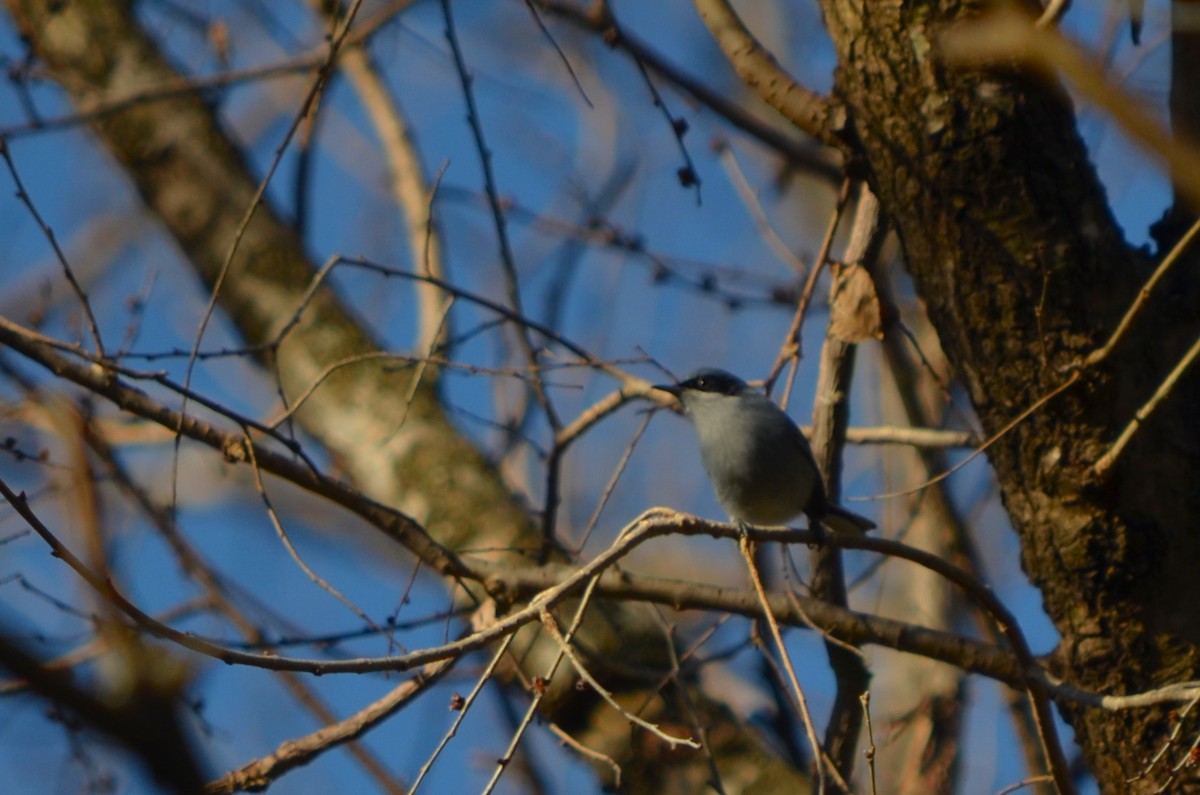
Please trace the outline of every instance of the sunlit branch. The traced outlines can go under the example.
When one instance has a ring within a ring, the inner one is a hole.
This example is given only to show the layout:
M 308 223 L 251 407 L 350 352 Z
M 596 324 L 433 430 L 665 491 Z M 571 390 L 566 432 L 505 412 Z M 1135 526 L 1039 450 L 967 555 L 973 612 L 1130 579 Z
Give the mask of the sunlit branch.
M 290 771 L 310 763 L 326 752 L 359 738 L 407 705 L 441 679 L 457 660 L 451 658 L 426 665 L 417 675 L 398 686 L 382 698 L 342 720 L 329 724 L 310 734 L 290 739 L 281 744 L 273 753 L 242 766 L 207 784 L 203 790 L 210 795 L 264 789 Z
M 728 0 L 694 0 L 701 18 L 735 70 L 745 83 L 756 90 L 763 100 L 799 128 L 825 143 L 834 145 L 846 122 L 846 113 L 836 100 L 818 95 L 801 84 L 783 69 L 773 55 L 764 48 L 742 22 Z

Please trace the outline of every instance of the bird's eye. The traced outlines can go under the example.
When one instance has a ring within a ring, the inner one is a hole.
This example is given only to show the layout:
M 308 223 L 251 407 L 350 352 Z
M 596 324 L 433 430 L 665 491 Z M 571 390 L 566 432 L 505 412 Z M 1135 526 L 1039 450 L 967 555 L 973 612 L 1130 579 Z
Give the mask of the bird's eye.
M 696 385 L 698 389 L 704 390 L 708 390 L 711 386 L 710 380 L 706 377 L 702 377 L 697 380 Z

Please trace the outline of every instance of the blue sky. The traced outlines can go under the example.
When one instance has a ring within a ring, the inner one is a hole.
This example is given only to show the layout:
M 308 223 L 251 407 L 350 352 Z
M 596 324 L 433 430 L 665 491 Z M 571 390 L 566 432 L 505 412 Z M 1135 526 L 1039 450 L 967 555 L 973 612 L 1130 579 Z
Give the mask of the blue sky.
M 722 296 L 762 297 L 772 285 L 793 286 L 796 276 L 766 243 L 711 141 L 724 140 L 785 245 L 802 256 L 815 253 L 836 188 L 802 175 L 778 191 L 776 163 L 762 148 L 660 82 L 669 109 L 691 127 L 684 140 L 702 181 L 702 203 L 675 179 L 682 160 L 674 138 L 632 64 L 594 39 L 552 23 L 572 57 L 591 109 L 521 3 L 456 3 L 458 23 L 502 195 L 540 220 L 513 211 L 509 221 L 526 307 L 538 317 L 549 294 L 562 289 L 562 330 L 601 357 L 630 358 L 644 350 L 680 374 L 703 364 L 725 366 L 751 378 L 766 373 L 790 320 L 790 307 L 754 304 L 731 310 Z M 132 321 L 131 298 L 145 303 L 134 352 L 190 347 L 207 296 L 113 164 L 84 128 L 29 133 L 22 98 L 7 81 L 0 85 L 0 121 L 23 181 L 87 286 L 106 340 L 123 340 Z M 435 2 L 409 10 L 372 47 L 396 98 L 412 119 L 428 172 L 442 174 L 436 211 L 446 235 L 451 280 L 483 294 L 502 294 L 494 237 L 481 196 L 481 174 Z M 191 539 L 240 587 L 311 633 L 353 630 L 358 619 L 305 578 L 283 551 L 257 498 L 245 481 L 185 444 L 179 519 Z M 338 253 L 409 267 L 406 243 L 368 123 L 348 84 L 337 80 L 326 95 L 311 181 L 306 242 L 316 262 Z M 439 580 L 419 575 L 408 603 L 395 612 L 413 565 L 347 517 L 272 483 L 287 526 L 306 559 L 373 616 L 411 620 L 443 613 L 449 597 Z M 211 661 L 188 658 L 214 734 L 203 744 L 216 774 L 315 726 L 267 673 L 223 670 Z M 0 313 L 22 322 L 44 309 L 45 332 L 80 340 L 79 318 L 42 234 L 0 174 L 0 277 L 7 286 Z M 597 539 L 606 539 L 643 508 L 662 503 L 720 518 L 697 461 L 673 465 L 694 444 L 682 420 L 656 416 L 600 522 Z M 989 576 L 1041 653 L 1057 639 L 1036 593 L 1019 573 L 1017 547 L 982 459 L 953 477 L 950 494 L 981 531 Z M 0 700 L 0 778 L 31 792 L 73 791 L 88 773 L 32 698 Z M 1170 198 L 1164 176 L 1099 113 L 1083 106 L 1080 125 L 1129 242 L 1140 246 Z M 146 610 L 167 609 L 194 595 L 161 540 L 115 499 L 105 502 L 115 568 Z M 202 17 L 225 20 L 232 36 L 232 67 L 270 63 L 318 42 L 321 35 L 295 7 L 214 2 L 179 3 Z M 618 2 L 618 18 L 677 64 L 733 92 L 737 85 L 690 4 Z M 473 657 L 431 694 L 371 735 L 366 742 L 399 774 L 411 777 L 452 720 L 448 696 L 469 690 L 483 661 Z M 278 146 L 306 85 L 299 79 L 231 88 L 220 95 L 222 116 L 262 171 Z M 1165 105 L 1167 58 L 1162 21 L 1151 16 L 1144 34 L 1147 51 L 1134 51 L 1097 3 L 1075 3 L 1067 29 L 1091 45 L 1115 35 L 1114 69 L 1131 89 L 1159 109 Z M 978 679 L 973 683 L 963 792 L 992 792 L 1012 782 L 1019 765 L 996 685 Z M 427 792 L 479 790 L 510 733 L 502 701 L 490 689 L 434 769 Z M 580 443 L 569 456 L 564 528 L 579 532 L 642 417 L 630 406 Z M 792 72 L 819 90 L 829 87 L 832 52 L 810 7 L 766 8 L 751 19 Z M 402 351 L 413 343 L 412 290 L 400 281 L 344 270 L 334 278 L 339 290 L 390 348 Z M 18 615 L 47 655 L 75 647 L 89 625 L 11 579 L 0 587 L 7 621 Z M 84 611 L 94 608 L 90 595 L 31 537 L 0 545 L 0 578 L 16 576 Z M 452 373 L 445 382 L 455 418 L 486 450 L 499 455 L 500 435 L 480 418 L 503 419 L 496 389 L 513 397 L 512 384 Z M 193 386 L 242 411 L 266 415 L 274 400 L 272 386 L 243 361 L 220 359 L 200 364 Z M 160 3 L 144 2 L 141 15 L 185 68 L 204 75 L 220 67 L 200 32 Z M 650 256 L 570 241 L 552 221 L 586 225 L 605 182 L 624 172 L 629 186 L 603 212 L 606 224 L 640 238 Z M 272 792 L 368 791 L 362 770 L 341 750 L 280 781 Z M 591 774 L 542 729 L 534 729 L 530 746 L 555 791 L 593 789 Z M 316 683 L 341 715 L 393 688 L 398 679 L 329 676 Z M 553 395 L 568 418 L 613 387 L 602 377 L 567 369 L 553 378 Z M 805 357 L 790 412 L 801 421 L 810 416 L 817 355 L 826 315 L 818 305 L 805 326 Z M 829 709 L 830 677 L 810 633 L 790 635 L 817 714 Z M 869 449 L 847 453 L 845 494 L 864 497 L 886 490 Z M 505 366 L 514 354 L 502 336 L 483 332 L 461 347 L 457 356 L 480 366 Z M 740 565 L 729 544 L 688 539 L 688 552 L 716 577 L 734 577 Z M 58 470 L 0 458 L 0 476 L 25 489 L 62 488 Z M 169 443 L 131 445 L 121 456 L 150 480 L 170 459 Z M 289 217 L 297 189 L 294 152 L 286 156 L 268 196 Z M 14 419 L 0 420 L 22 445 L 59 451 L 53 436 Z M 53 85 L 38 83 L 29 94 L 45 118 L 71 109 Z M 14 65 L 24 53 L 6 17 L 0 14 L 0 54 Z M 405 644 L 436 643 L 450 628 L 438 620 L 405 636 Z M 488 314 L 462 304 L 453 318 L 459 334 L 487 321 Z M 120 772 L 123 792 L 152 791 L 104 752 L 98 762 Z M 203 339 L 206 350 L 237 343 L 219 317 Z M 341 646 L 338 653 L 381 654 L 386 642 L 376 636 Z M 38 501 L 45 519 L 70 526 L 63 504 L 49 495 Z M 877 423 L 879 408 L 861 395 L 852 408 L 856 424 Z M 229 638 L 229 629 L 208 617 L 185 624 L 191 630 Z M 878 361 L 867 345 L 859 359 L 860 380 L 869 384 Z M 181 375 L 184 362 L 171 358 L 144 365 Z M 0 511 L 0 538 L 20 529 L 15 517 Z M 705 294 L 684 284 L 713 276 L 719 289 Z M 654 269 L 665 263 L 679 277 L 656 283 Z M 734 671 L 750 671 L 753 654 L 733 661 Z M 520 792 L 516 777 L 508 777 L 499 791 Z M 537 501 L 541 485 L 532 476 L 529 498 Z M 732 623 L 718 640 L 746 632 Z M 5 387 L 6 403 L 21 397 Z

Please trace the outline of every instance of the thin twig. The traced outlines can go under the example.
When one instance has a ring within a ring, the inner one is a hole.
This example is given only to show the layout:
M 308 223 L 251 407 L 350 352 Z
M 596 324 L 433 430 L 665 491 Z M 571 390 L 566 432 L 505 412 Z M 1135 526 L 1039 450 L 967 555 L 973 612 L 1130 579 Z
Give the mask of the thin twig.
M 792 318 L 791 324 L 782 344 L 779 352 L 764 382 L 764 390 L 769 395 L 784 366 L 790 361 L 797 361 L 801 353 L 801 331 L 819 275 L 828 259 L 838 226 L 848 203 L 852 182 L 848 179 L 844 179 L 840 187 L 835 207 L 831 214 L 822 243 L 814 260 Z M 790 395 L 786 393 L 780 402 L 781 407 L 786 409 Z
M 827 630 L 816 623 L 807 612 L 794 591 L 789 589 L 784 591 L 784 595 L 793 610 L 799 618 L 801 623 L 821 636 L 826 643 L 838 646 L 851 654 L 865 659 L 865 655 L 861 649 L 834 636 Z M 885 561 L 889 559 L 884 557 L 880 560 Z
M 849 497 L 846 501 L 873 501 L 889 499 L 917 493 L 944 480 L 968 464 L 988 449 L 1036 411 L 1062 392 L 1081 380 L 1081 371 L 1077 370 L 1070 374 L 1066 380 L 1039 398 L 1032 404 L 1021 412 L 960 461 L 937 475 L 912 488 L 865 497 Z
M 789 167 L 796 167 L 834 184 L 842 178 L 842 170 L 823 148 L 803 141 L 773 125 L 759 119 L 753 112 L 731 100 L 710 82 L 687 74 L 644 41 L 628 31 L 613 24 L 608 4 L 594 2 L 585 6 L 577 2 L 560 2 L 553 0 L 537 0 L 544 10 L 567 20 L 581 28 L 602 36 L 608 46 L 624 50 L 658 76 L 689 95 L 698 103 L 708 108 L 737 128 L 784 159 Z
M 274 156 L 263 177 L 259 182 L 230 243 L 229 249 L 213 282 L 208 301 L 195 334 L 190 355 L 185 369 L 184 386 L 190 388 L 199 349 L 208 325 L 213 315 L 225 281 L 232 266 L 242 240 L 263 199 L 266 191 L 291 141 L 321 93 L 332 72 L 336 57 L 349 32 L 363 0 L 354 0 L 339 31 L 330 37 L 327 57 L 276 150 Z M 172 507 L 177 501 L 179 454 L 183 433 L 179 427 L 176 437 L 171 476 Z M 186 409 L 188 400 L 184 396 L 180 408 L 181 415 Z
M 1072 0 L 1048 0 L 1042 14 L 1037 20 L 1035 24 L 1038 27 L 1057 26 L 1071 5 Z
M 142 630 L 229 664 L 243 664 L 274 670 L 305 671 L 316 674 L 343 672 L 401 671 L 482 648 L 516 630 L 603 573 L 639 545 L 651 539 L 673 533 L 735 538 L 744 531 L 734 526 L 704 522 L 663 508 L 647 511 L 624 530 L 614 545 L 580 568 L 563 571 L 553 565 L 525 571 L 481 565 L 481 571 L 473 575 L 507 588 L 518 597 L 525 591 L 520 582 L 531 574 L 537 593 L 529 605 L 489 627 L 460 640 L 400 656 L 337 661 L 292 659 L 270 655 L 253 655 L 220 646 L 161 624 L 140 610 L 96 574 L 55 537 L 31 509 L 27 500 L 0 479 L 0 494 L 61 559 L 94 588 L 104 594 Z M 898 556 L 940 573 L 969 594 L 995 617 L 1021 660 L 1019 667 L 1000 674 L 1000 668 L 981 665 L 988 649 L 978 646 L 964 656 L 929 655 L 1011 683 L 1021 682 L 1073 702 L 1113 709 L 1139 708 L 1154 704 L 1193 700 L 1200 682 L 1179 684 L 1138 696 L 1107 696 L 1080 690 L 1055 681 L 1035 663 L 1014 619 L 990 590 L 950 563 L 934 555 L 885 539 L 866 537 L 817 537 L 808 531 L 750 530 L 748 534 L 768 540 L 800 544 L 826 543 Z M 597 592 L 606 596 L 655 601 L 681 608 L 706 605 L 713 609 L 759 615 L 763 609 L 755 594 L 746 603 L 715 588 L 700 604 L 674 587 L 654 589 L 652 579 L 607 574 L 598 581 Z M 921 628 L 875 617 L 854 615 L 860 627 L 879 626 L 879 638 L 892 637 L 911 641 L 921 635 Z M 903 650 L 911 647 L 908 642 L 892 641 L 886 645 Z M 770 611 L 786 614 L 787 606 L 781 602 Z M 840 612 L 824 606 L 824 616 Z M 821 604 L 814 601 L 810 611 Z
M 22 136 L 93 123 L 135 106 L 254 81 L 286 77 L 320 68 L 329 60 L 329 48 L 324 43 L 301 55 L 275 63 L 225 71 L 210 75 L 182 77 L 139 88 L 117 98 L 99 102 L 90 102 L 86 110 L 68 113 L 55 117 L 38 119 L 26 124 L 0 127 L 0 138 L 13 139 Z M 358 25 L 345 41 L 343 48 L 362 45 L 402 11 L 413 5 L 416 0 L 394 0 Z
M 1148 776 L 1173 747 L 1175 747 L 1182 732 L 1185 720 L 1191 711 L 1200 701 L 1200 695 L 1187 704 L 1178 714 L 1171 731 L 1156 753 L 1137 774 L 1127 779 L 1127 783 L 1134 783 Z M 1167 777 L 1169 782 L 1172 777 Z
M 597 525 L 601 515 L 626 468 L 637 446 L 648 427 L 653 415 L 648 412 L 644 417 L 642 422 L 634 432 L 606 484 L 581 536 L 575 545 L 575 551 L 577 555 L 583 550 L 592 532 Z
M 492 164 L 492 152 L 488 146 L 472 88 L 473 79 L 467 67 L 457 34 L 450 0 L 440 0 L 445 27 L 445 35 L 451 50 L 462 93 L 467 107 L 467 117 L 484 177 L 484 187 L 496 232 L 501 264 L 505 278 L 507 298 L 511 308 L 518 315 L 523 314 L 516 263 L 509 239 L 503 202 L 500 198 Z M 546 392 L 544 384 L 535 369 L 531 382 L 532 390 L 552 429 L 556 431 L 560 426 L 558 415 Z M 524 355 L 531 366 L 537 364 L 537 352 L 529 335 L 529 327 L 518 324 L 516 334 Z M 547 495 L 547 510 L 551 510 L 551 503 L 557 501 L 557 495 Z
M 678 686 L 681 669 L 681 658 L 678 653 L 674 629 L 671 623 L 667 621 L 660 607 L 654 606 L 651 613 L 663 635 L 664 646 L 668 656 L 669 668 L 663 677 L 650 689 L 650 693 L 657 695 L 670 685 L 676 685 L 674 690 L 691 727 L 699 741 L 711 777 L 708 783 L 717 795 L 728 795 L 712 749 L 709 734 L 696 712 L 695 705 L 687 686 Z M 694 653 L 710 638 L 715 626 L 702 635 L 685 653 L 684 658 Z M 654 696 L 647 695 L 647 702 Z
M 498 759 L 496 768 L 481 795 L 490 795 L 514 757 L 521 740 L 537 713 L 539 707 L 553 685 L 555 676 L 562 661 L 569 650 L 569 643 L 581 624 L 584 616 L 593 596 L 598 579 L 594 577 L 588 584 L 575 611 L 574 617 L 565 637 L 559 635 L 556 628 L 546 627 L 554 639 L 560 642 L 559 651 L 543 676 L 531 682 L 534 695 L 521 721 L 515 729 L 509 745 L 503 755 Z M 540 616 L 544 626 L 549 615 L 547 610 Z
M 382 634 L 388 639 L 389 645 L 395 645 L 396 641 L 391 630 L 382 628 L 360 608 L 325 579 L 319 575 L 307 564 L 293 544 L 267 492 L 255 454 L 253 444 L 249 443 L 249 432 L 246 434 L 247 443 L 242 446 L 248 456 L 255 486 L 277 536 L 292 559 L 311 581 L 350 610 L 370 628 Z
M 11 155 L 9 146 L 5 138 L 0 137 L 0 156 L 4 160 L 16 187 L 16 197 L 25 205 L 50 245 L 71 288 L 75 294 L 85 315 L 97 356 L 104 358 L 105 352 L 97 321 L 93 313 L 88 297 L 76 277 L 51 228 L 42 217 L 24 186 Z
M 266 650 L 288 645 L 289 640 L 277 639 L 275 643 L 266 643 L 261 630 L 243 615 L 229 597 L 229 586 L 179 531 L 170 512 L 157 505 L 147 492 L 139 486 L 125 469 L 93 421 L 89 421 L 84 428 L 86 440 L 105 467 L 105 472 L 147 517 L 165 539 L 175 555 L 183 572 L 203 588 L 205 604 L 232 624 L 242 636 L 248 648 Z M 299 704 L 323 724 L 333 724 L 337 719 L 335 714 L 295 673 L 279 672 L 278 678 Z M 363 744 L 352 742 L 348 750 L 384 791 L 395 793 L 404 790 L 372 751 Z M 293 642 L 328 646 L 350 637 L 360 637 L 373 630 L 358 629 L 353 633 L 343 633 L 339 636 L 309 637 Z M 405 629 L 406 624 L 388 623 L 392 630 Z M 268 606 L 259 604 L 257 609 L 271 612 Z M 168 619 L 159 617 L 165 624 Z
M 456 300 L 454 296 L 448 296 L 443 303 L 432 332 L 427 338 L 427 346 L 424 351 L 424 355 L 417 360 L 416 368 L 406 393 L 401 414 L 396 423 L 394 430 L 378 443 L 381 447 L 389 443 L 399 434 L 407 420 L 420 386 L 434 359 L 434 352 L 440 347 L 444 332 L 448 327 L 449 316 Z
M 673 116 L 646 66 L 634 55 L 634 63 L 652 97 L 654 107 L 660 110 L 673 136 L 685 165 L 675 172 L 681 187 L 695 189 L 696 203 L 697 207 L 702 206 L 702 180 L 685 143 L 684 138 L 689 128 L 688 122 L 682 117 Z
M 422 766 L 407 795 L 415 795 L 420 785 L 445 747 L 456 734 L 459 727 L 485 685 L 492 677 L 496 668 L 515 638 L 515 632 L 505 636 L 484 671 L 480 676 L 472 690 L 460 704 L 456 704 L 457 716 L 450 727 L 429 758 Z
M 190 415 L 170 409 L 141 391 L 126 385 L 113 373 L 119 371 L 117 367 L 97 368 L 69 360 L 41 341 L 42 334 L 32 333 L 0 316 L 0 342 L 52 371 L 56 374 L 110 400 L 118 407 L 170 429 L 173 433 L 181 428 L 184 435 L 220 451 L 229 463 L 247 463 L 248 455 L 243 448 L 248 443 L 244 435 L 228 431 Z M 367 497 L 357 490 L 331 477 L 324 475 L 304 456 L 299 462 L 292 456 L 301 452 L 290 446 L 288 456 L 260 442 L 248 442 L 254 445 L 254 456 L 263 469 L 341 505 L 406 546 L 427 565 L 445 575 L 455 576 L 470 570 L 455 554 L 436 543 L 410 518 Z M 227 416 L 233 415 L 227 410 L 214 403 L 213 409 Z
M 877 795 L 876 767 L 875 763 L 877 750 L 873 733 L 870 710 L 870 691 L 864 691 L 860 697 L 864 719 L 867 742 L 867 747 L 864 751 L 868 769 L 871 795 Z
M 1055 780 L 1049 775 L 1039 775 L 1026 778 L 1013 784 L 1005 787 L 997 792 L 996 795 L 1006 795 L 1037 784 L 1044 783 L 1051 783 Z
M 267 426 L 272 429 L 277 429 L 292 418 L 324 382 L 340 370 L 358 364 L 382 361 L 418 365 L 426 358 L 383 351 L 369 351 L 356 354 L 326 364 L 283 410 L 268 420 Z
M 566 55 L 545 24 L 534 0 L 525 0 L 525 4 L 541 33 L 555 51 L 566 70 L 576 90 L 588 108 L 595 108 L 583 87 L 575 71 Z
M 1200 354 L 1200 336 L 1161 383 L 1149 400 L 1136 411 L 1133 418 L 1108 450 L 1093 464 L 1093 471 L 1097 477 L 1104 478 L 1109 472 L 1120 455 L 1144 422 L 1170 392 L 1183 374 Z
M 397 99 L 390 90 L 367 47 L 350 47 L 341 54 L 341 67 L 356 91 L 380 141 L 392 199 L 403 215 L 410 259 L 413 268 L 430 275 L 446 277 L 443 236 L 434 213 L 434 200 L 442 174 L 440 169 L 431 183 L 410 126 Z M 444 311 L 440 305 L 441 292 L 427 285 L 417 287 L 418 334 L 415 348 L 432 352 L 449 336 Z M 320 0 L 308 0 L 315 9 L 330 15 L 341 5 Z
M 812 751 L 818 794 L 824 793 L 826 785 L 826 762 L 803 690 L 800 685 L 775 617 L 770 608 L 764 588 L 755 563 L 752 545 L 748 534 L 744 534 L 739 541 L 739 547 L 747 566 L 751 581 L 762 605 L 762 614 L 767 623 L 786 672 L 795 697 Z M 830 766 L 835 776 L 838 772 Z M 843 786 L 843 791 L 850 791 Z
M 854 444 L 867 445 L 904 445 L 927 449 L 940 449 L 971 448 L 979 444 L 981 440 L 974 431 L 964 431 L 945 429 L 897 426 L 853 426 L 846 429 L 845 442 Z M 801 426 L 801 430 L 811 436 L 811 426 Z
M 1153 290 L 1172 267 L 1181 260 L 1184 253 L 1200 233 L 1200 220 L 1197 220 L 1161 261 L 1151 276 L 1142 287 L 1122 318 L 1117 327 L 1105 344 L 1091 353 L 1085 360 L 1085 366 L 1094 366 L 1104 361 L 1127 333 L 1133 321 L 1146 304 Z
M 394 714 L 436 683 L 450 670 L 457 660 L 452 658 L 426 665 L 420 673 L 396 687 L 382 698 L 344 719 L 325 726 L 310 734 L 288 740 L 280 744 L 274 752 L 227 773 L 204 788 L 205 794 L 212 795 L 265 789 L 288 772 L 314 761 L 323 754 L 362 736 Z
M 572 736 L 555 723 L 549 722 L 546 727 L 564 744 L 582 756 L 606 766 L 613 772 L 613 790 L 620 792 L 622 771 L 621 767 L 612 757 L 588 747 Z
M 586 682 L 600 695 L 602 699 L 631 722 L 662 740 L 672 749 L 680 745 L 695 749 L 701 748 L 700 743 L 690 738 L 678 737 L 667 733 L 655 725 L 626 710 L 590 673 L 562 635 L 554 618 L 547 608 L 543 607 L 539 611 L 542 624 L 557 643 L 582 679 Z
M 721 141 L 715 145 L 719 161 L 724 167 L 742 203 L 750 213 L 760 237 L 782 262 L 787 263 L 799 279 L 811 270 L 791 249 L 780 236 L 759 199 L 756 189 L 750 183 L 728 141 Z
M 584 433 L 599 422 L 619 409 L 635 397 L 643 396 L 629 392 L 622 388 L 614 392 L 610 393 L 582 411 L 575 419 L 565 426 L 556 434 L 554 442 L 556 448 L 565 448 L 581 437 Z

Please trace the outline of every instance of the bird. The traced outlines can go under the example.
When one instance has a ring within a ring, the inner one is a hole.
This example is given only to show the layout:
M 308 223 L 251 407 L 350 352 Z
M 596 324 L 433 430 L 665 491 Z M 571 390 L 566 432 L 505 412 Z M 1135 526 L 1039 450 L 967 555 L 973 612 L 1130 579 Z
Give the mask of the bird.
M 875 523 L 828 500 L 824 482 L 808 441 L 793 420 L 767 397 L 730 372 L 714 368 L 702 368 L 677 384 L 653 386 L 677 398 L 697 434 L 702 461 L 720 506 L 743 531 L 750 526 L 781 526 L 802 513 L 811 521 L 840 534 L 861 535 L 874 528 Z

